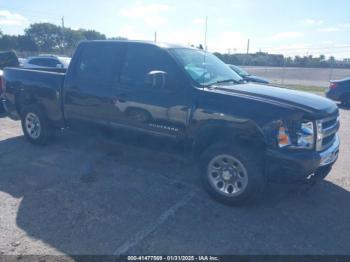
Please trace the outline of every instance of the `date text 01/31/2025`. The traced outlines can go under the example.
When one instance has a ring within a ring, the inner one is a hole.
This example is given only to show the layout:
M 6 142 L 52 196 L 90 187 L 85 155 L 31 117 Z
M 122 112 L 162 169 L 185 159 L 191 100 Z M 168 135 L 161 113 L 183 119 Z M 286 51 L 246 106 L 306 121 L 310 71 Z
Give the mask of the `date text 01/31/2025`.
M 217 257 L 213 256 L 128 256 L 127 259 L 129 261 L 217 261 L 221 260 Z

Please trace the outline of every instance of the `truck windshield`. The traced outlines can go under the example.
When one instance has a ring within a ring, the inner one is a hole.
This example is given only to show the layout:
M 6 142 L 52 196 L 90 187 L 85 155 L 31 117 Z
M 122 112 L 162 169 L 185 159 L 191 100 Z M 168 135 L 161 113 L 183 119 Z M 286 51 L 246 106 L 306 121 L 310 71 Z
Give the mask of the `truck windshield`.
M 180 63 L 191 78 L 199 85 L 204 86 L 208 86 L 221 83 L 228 82 L 241 83 L 242 79 L 239 75 L 229 68 L 229 66 L 227 65 L 218 58 L 212 54 L 201 50 L 186 48 L 176 48 L 174 49 L 170 49 L 170 51 L 176 58 Z

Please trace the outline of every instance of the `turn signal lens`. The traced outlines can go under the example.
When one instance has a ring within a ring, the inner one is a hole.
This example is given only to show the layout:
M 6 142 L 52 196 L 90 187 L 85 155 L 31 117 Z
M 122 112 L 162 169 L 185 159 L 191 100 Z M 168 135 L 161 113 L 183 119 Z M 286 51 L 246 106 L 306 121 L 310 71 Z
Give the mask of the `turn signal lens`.
M 288 129 L 283 126 L 282 125 L 279 129 L 278 136 L 278 143 L 280 148 L 282 148 L 291 145 L 291 142 L 289 134 Z

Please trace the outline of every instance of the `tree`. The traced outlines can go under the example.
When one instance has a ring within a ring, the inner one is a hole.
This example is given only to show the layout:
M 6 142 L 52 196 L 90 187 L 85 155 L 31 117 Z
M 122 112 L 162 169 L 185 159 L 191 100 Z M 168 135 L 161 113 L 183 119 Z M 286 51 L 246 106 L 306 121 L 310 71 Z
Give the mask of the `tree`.
M 106 38 L 106 36 L 105 35 L 98 32 L 94 30 L 85 30 L 81 29 L 78 31 L 80 31 L 86 40 L 105 40 Z
M 17 42 L 18 46 L 17 49 L 18 51 L 22 51 L 37 52 L 38 51 L 38 47 L 34 41 L 33 40 L 33 39 L 25 35 L 21 35 L 17 36 Z
M 66 28 L 64 31 L 64 37 L 65 41 L 64 46 L 65 48 L 72 49 L 76 48 L 80 41 L 85 40 L 85 38 L 83 34 L 80 30 L 73 30 L 69 28 Z
M 62 41 L 63 37 L 61 28 L 53 24 L 47 23 L 37 23 L 35 24 L 31 24 L 29 28 L 25 30 L 25 35 L 33 40 L 39 49 L 40 51 L 49 52 L 55 51 L 60 49 L 62 46 Z
M 11 50 L 17 49 L 18 47 L 17 37 L 15 36 L 6 35 L 2 35 L 0 39 L 0 50 L 6 51 Z

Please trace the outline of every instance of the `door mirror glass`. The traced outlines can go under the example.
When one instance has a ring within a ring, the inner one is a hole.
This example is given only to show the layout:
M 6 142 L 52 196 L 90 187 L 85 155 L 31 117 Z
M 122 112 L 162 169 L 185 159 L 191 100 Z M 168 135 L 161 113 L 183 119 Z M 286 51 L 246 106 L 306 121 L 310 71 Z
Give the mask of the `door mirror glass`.
M 167 73 L 163 71 L 152 71 L 148 73 L 146 77 L 146 86 L 150 88 L 159 89 L 164 89 L 166 88 L 167 80 Z

